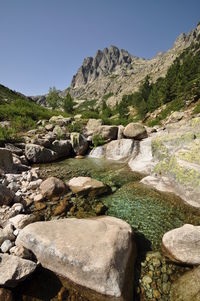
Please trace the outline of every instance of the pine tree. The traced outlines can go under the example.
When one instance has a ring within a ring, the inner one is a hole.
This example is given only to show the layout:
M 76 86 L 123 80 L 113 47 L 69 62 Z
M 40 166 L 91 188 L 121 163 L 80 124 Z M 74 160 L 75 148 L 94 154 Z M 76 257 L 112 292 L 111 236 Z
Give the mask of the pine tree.
M 63 108 L 66 113 L 72 113 L 74 109 L 74 103 L 73 99 L 70 94 L 71 93 L 67 93 L 67 94 L 63 99 Z
M 59 106 L 60 102 L 60 97 L 58 92 L 55 87 L 53 87 L 51 88 L 50 86 L 48 96 L 46 97 L 46 101 L 49 106 L 53 109 L 57 108 Z

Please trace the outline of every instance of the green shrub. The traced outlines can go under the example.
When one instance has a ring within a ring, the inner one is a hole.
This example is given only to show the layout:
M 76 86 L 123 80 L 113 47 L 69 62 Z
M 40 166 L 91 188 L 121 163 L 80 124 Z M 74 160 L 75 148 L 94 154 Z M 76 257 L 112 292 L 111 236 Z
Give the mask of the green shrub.
M 95 134 L 92 139 L 92 141 L 94 145 L 94 147 L 100 146 L 104 144 L 105 144 L 106 141 L 105 140 L 101 135 L 97 134 Z
M 1 145 L 5 142 L 11 140 L 13 138 L 14 132 L 12 128 L 5 128 L 1 126 L 0 127 L 0 145 Z
M 89 118 L 99 119 L 100 117 L 98 111 L 85 111 L 83 112 L 82 113 L 82 118 L 85 119 L 91 119 Z
M 83 128 L 85 124 L 85 122 L 81 120 L 74 122 L 73 123 L 68 125 L 67 128 L 70 133 L 72 132 L 76 132 L 81 133 L 83 130 Z
M 200 112 L 200 103 L 198 103 L 193 110 L 193 114 L 199 114 Z

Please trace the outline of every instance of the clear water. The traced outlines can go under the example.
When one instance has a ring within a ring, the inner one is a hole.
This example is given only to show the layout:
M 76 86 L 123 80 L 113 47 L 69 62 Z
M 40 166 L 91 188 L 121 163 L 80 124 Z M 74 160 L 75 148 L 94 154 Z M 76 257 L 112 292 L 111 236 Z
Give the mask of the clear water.
M 156 250 L 160 248 L 162 237 L 164 233 L 170 230 L 181 226 L 186 223 L 192 223 L 196 225 L 200 225 L 200 216 L 198 211 L 184 204 L 182 200 L 172 194 L 162 193 L 159 192 L 147 187 L 139 182 L 142 177 L 138 174 L 131 171 L 127 165 L 100 159 L 87 158 L 83 159 L 68 159 L 61 162 L 57 162 L 49 165 L 41 166 L 42 174 L 46 176 L 53 175 L 63 179 L 68 180 L 74 176 L 90 176 L 104 182 L 112 187 L 114 193 L 100 199 L 110 208 L 106 214 L 121 218 L 126 221 L 134 228 L 137 233 L 141 234 L 151 248 Z

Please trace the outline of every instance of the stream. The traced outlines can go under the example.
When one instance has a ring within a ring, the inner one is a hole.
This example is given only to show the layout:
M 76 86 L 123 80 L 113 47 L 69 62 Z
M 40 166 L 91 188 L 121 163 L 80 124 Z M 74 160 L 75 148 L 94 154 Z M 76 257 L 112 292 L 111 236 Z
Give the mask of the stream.
M 83 159 L 68 159 L 63 161 L 50 164 L 40 165 L 41 173 L 42 177 L 54 176 L 67 181 L 73 177 L 78 176 L 89 176 L 102 181 L 107 184 L 112 188 L 112 193 L 99 199 L 108 209 L 105 214 L 120 218 L 128 222 L 133 228 L 135 233 L 135 237 L 138 253 L 138 257 L 135 270 L 135 296 L 134 301 L 139 300 L 156 300 L 169 301 L 170 288 L 172 283 L 189 268 L 176 265 L 165 258 L 162 253 L 161 246 L 162 237 L 167 231 L 181 226 L 186 223 L 191 223 L 195 225 L 200 225 L 200 215 L 197 211 L 187 205 L 178 197 L 171 193 L 167 193 L 159 192 L 140 183 L 143 176 L 135 172 L 131 171 L 127 164 L 107 160 L 90 158 L 87 157 Z M 19 299 L 24 301 L 47 300 L 88 300 L 86 299 L 63 299 L 46 297 L 46 299 L 29 298 Z M 42 278 L 43 273 L 48 273 L 44 271 L 35 277 Z M 148 283 L 147 277 L 151 278 Z M 41 285 L 41 280 L 37 280 Z M 51 275 L 51 281 L 53 276 Z

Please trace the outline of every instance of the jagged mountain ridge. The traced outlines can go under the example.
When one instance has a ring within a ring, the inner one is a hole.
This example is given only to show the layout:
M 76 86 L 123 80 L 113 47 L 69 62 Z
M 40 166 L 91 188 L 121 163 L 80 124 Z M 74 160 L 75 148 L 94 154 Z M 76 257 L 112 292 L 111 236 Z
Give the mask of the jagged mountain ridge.
M 120 50 L 115 46 L 110 46 L 110 48 L 104 48 L 103 51 L 99 50 L 97 52 L 94 58 L 93 57 L 89 57 L 85 58 L 82 65 L 79 69 L 76 75 L 73 77 L 71 85 L 74 88 L 81 86 L 93 81 L 99 77 L 105 76 L 115 71 L 117 71 L 117 68 L 122 67 L 127 68 L 131 68 L 131 63 L 133 62 L 134 58 L 133 56 L 129 54 L 126 50 L 122 49 Z
M 160 77 L 164 77 L 166 74 L 168 69 L 179 55 L 194 42 L 196 41 L 197 37 L 200 33 L 200 25 L 198 25 L 196 29 L 192 30 L 189 34 L 182 33 L 176 40 L 172 48 L 166 52 L 160 53 L 152 59 L 145 59 L 136 57 L 130 54 L 125 50 L 120 50 L 115 46 L 111 46 L 110 48 L 106 48 L 102 51 L 98 50 L 94 58 L 90 57 L 85 59 L 82 65 L 74 76 L 71 83 L 70 92 L 75 99 L 80 102 L 90 99 L 96 99 L 99 104 L 105 94 L 112 93 L 113 95 L 106 101 L 110 106 L 114 106 L 117 102 L 121 101 L 123 95 L 127 95 L 136 91 L 146 75 L 149 75 L 153 83 Z

